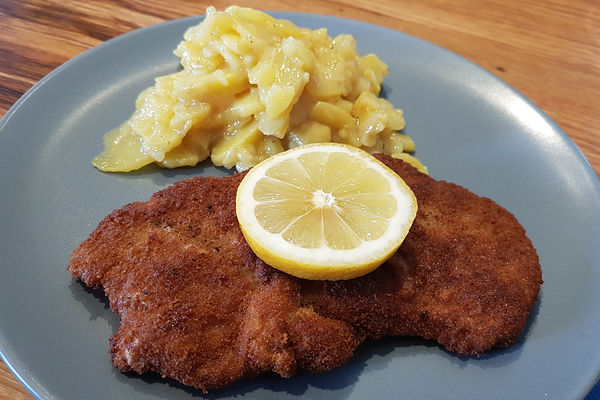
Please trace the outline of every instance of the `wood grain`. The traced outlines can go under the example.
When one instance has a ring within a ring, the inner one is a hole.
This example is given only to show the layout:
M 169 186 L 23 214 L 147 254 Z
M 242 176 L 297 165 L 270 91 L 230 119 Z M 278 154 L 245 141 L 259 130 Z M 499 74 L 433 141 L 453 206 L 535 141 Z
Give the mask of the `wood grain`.
M 173 0 L 167 2 L 155 0 L 94 0 L 85 2 L 72 0 L 1 0 L 0 6 L 0 117 L 33 85 L 58 66 L 84 51 L 108 39 L 137 28 L 175 18 L 204 13 L 205 7 L 213 3 L 218 9 L 235 4 L 267 10 L 284 10 L 335 15 L 389 27 L 438 44 L 473 61 L 506 81 L 543 109 L 576 143 L 590 162 L 596 173 L 600 173 L 600 4 L 597 0 L 532 0 L 524 2 L 517 0 L 431 0 L 415 1 L 393 0 L 306 0 L 218 1 L 212 2 Z M 0 362 L 0 399 L 28 399 L 32 398 Z
M 12 373 L 8 369 L 5 364 L 0 361 L 0 399 L 5 400 L 29 400 L 33 398 L 29 392 L 20 384 Z

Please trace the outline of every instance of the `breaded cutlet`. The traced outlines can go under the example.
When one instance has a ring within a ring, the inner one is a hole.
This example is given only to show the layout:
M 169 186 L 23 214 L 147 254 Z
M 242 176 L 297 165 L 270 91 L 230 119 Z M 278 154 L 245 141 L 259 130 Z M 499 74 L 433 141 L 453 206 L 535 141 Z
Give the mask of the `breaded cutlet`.
M 73 252 L 68 270 L 87 285 L 104 289 L 112 309 L 121 316 L 121 328 L 109 339 L 112 362 L 121 370 L 142 373 L 150 370 L 200 389 L 222 387 L 238 379 L 271 371 L 288 378 L 300 368 L 319 373 L 344 364 L 364 340 L 388 335 L 417 336 L 437 341 L 441 346 L 460 355 L 479 355 L 492 348 L 510 346 L 524 327 L 528 315 L 537 298 L 542 279 L 537 253 L 514 215 L 489 199 L 480 197 L 459 186 L 435 180 L 399 160 L 379 154 L 378 158 L 399 174 L 414 191 L 419 207 L 416 219 L 399 251 L 389 260 L 369 275 L 345 281 L 311 281 L 292 277 L 265 264 L 252 253 L 239 228 L 235 211 L 235 193 L 244 173 L 222 178 L 199 177 L 183 180 L 153 195 L 149 201 L 129 204 L 107 216 L 84 242 Z

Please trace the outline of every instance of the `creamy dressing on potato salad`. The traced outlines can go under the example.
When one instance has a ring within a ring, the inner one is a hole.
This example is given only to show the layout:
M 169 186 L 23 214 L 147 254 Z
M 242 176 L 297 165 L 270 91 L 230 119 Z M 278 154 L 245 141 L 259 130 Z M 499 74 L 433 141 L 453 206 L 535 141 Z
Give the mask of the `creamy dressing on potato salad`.
M 182 71 L 156 78 L 155 85 L 139 94 L 134 114 L 119 127 L 108 133 L 104 139 L 105 150 L 93 160 L 94 166 L 103 171 L 131 171 L 153 162 L 168 168 L 192 166 L 209 157 L 215 165 L 242 171 L 277 153 L 303 144 L 323 142 L 345 143 L 372 152 L 382 152 L 408 161 L 421 168 L 421 164 L 407 153 L 415 150 L 411 138 L 399 132 L 405 125 L 401 109 L 396 109 L 386 100 L 378 97 L 387 66 L 375 55 L 358 56 L 353 36 L 343 34 L 332 39 L 325 29 L 312 30 L 298 27 L 286 20 L 278 20 L 262 12 L 246 8 L 230 7 L 220 12 L 209 6 L 204 20 L 196 26 L 189 28 L 175 51 L 183 67 Z

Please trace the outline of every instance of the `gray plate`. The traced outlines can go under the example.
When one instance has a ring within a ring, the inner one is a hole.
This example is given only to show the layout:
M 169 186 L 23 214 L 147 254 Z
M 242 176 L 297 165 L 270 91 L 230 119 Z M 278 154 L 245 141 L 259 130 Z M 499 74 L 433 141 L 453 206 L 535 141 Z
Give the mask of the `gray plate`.
M 570 139 L 546 115 L 508 85 L 459 56 L 415 38 L 380 27 L 332 17 L 275 12 L 307 28 L 328 27 L 330 34 L 351 33 L 357 38 L 360 53 L 375 52 L 389 65 L 390 73 L 385 82 L 385 95 L 405 112 L 408 134 L 415 139 L 418 156 L 428 165 L 434 177 L 456 182 L 479 194 L 493 198 L 518 216 L 540 254 L 545 284 L 525 330 L 514 347 L 475 358 L 461 358 L 440 349 L 433 343 L 415 339 L 391 338 L 364 345 L 347 365 L 325 374 L 314 375 L 302 372 L 289 380 L 270 375 L 211 392 L 209 397 L 290 398 L 304 396 L 315 399 L 410 398 L 540 398 L 569 399 L 581 398 L 590 390 L 600 371 L 600 267 L 600 184 L 595 173 Z M 118 329 L 119 318 L 108 309 L 103 296 L 86 290 L 64 270 L 70 254 L 106 214 L 128 202 L 147 199 L 154 192 L 184 177 L 228 173 L 208 165 L 166 172 L 152 167 L 130 174 L 104 174 L 91 167 L 90 160 L 102 149 L 101 136 L 130 115 L 138 92 L 152 83 L 155 76 L 176 71 L 179 64 L 172 52 L 186 28 L 200 21 L 198 17 L 172 21 L 126 34 L 96 47 L 67 63 L 39 82 L 9 111 L 0 124 L 0 249 L 1 253 L 0 308 L 0 347 L 4 360 L 36 397 L 43 399 L 186 399 L 201 393 L 153 376 L 122 375 L 108 360 L 108 337 Z

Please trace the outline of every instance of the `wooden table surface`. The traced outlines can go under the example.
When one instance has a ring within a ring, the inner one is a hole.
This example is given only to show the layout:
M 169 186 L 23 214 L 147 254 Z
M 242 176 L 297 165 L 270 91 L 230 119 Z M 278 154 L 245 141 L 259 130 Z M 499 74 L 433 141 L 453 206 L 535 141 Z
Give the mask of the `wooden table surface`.
M 219 9 L 234 4 L 268 10 L 286 10 L 334 15 L 385 26 L 435 43 L 469 59 L 506 81 L 544 110 L 569 136 L 579 147 L 596 172 L 600 175 L 600 2 L 596 0 L 458 0 L 450 2 L 445 0 L 307 0 L 299 1 L 285 0 L 239 1 L 235 3 L 217 0 L 213 2 L 174 0 L 167 1 L 151 0 L 96 0 L 86 1 L 64 0 L 0 0 L 0 118 L 36 82 L 61 64 L 103 41 L 137 28 L 176 18 L 204 13 L 205 7 L 212 4 Z M 32 399 L 32 397 L 0 361 L 0 399 Z

